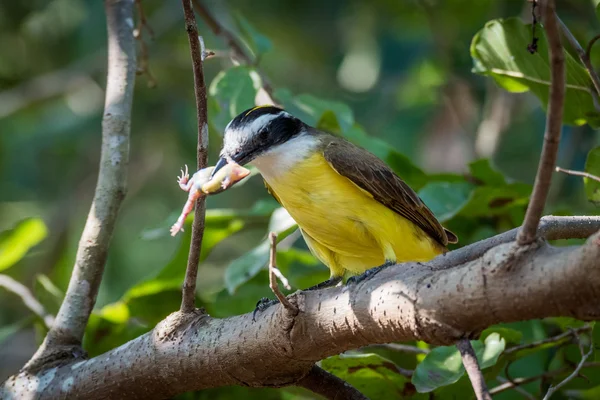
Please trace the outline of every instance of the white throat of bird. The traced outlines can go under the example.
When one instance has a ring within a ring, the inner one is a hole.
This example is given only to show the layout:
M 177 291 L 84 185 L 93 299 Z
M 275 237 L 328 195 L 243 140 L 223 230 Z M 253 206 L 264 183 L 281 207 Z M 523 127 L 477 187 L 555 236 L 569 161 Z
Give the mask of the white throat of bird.
M 319 139 L 305 131 L 303 131 L 293 138 L 282 144 L 275 146 L 253 160 L 251 164 L 255 165 L 263 177 L 267 180 L 283 175 L 296 165 L 298 162 L 302 161 L 312 154 L 312 152 L 319 143 Z

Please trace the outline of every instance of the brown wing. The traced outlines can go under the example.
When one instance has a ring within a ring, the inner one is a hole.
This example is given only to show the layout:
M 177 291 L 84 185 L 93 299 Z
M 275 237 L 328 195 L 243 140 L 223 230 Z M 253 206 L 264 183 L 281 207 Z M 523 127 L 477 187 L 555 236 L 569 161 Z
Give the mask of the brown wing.
M 403 181 L 381 160 L 369 152 L 352 144 L 342 138 L 332 137 L 324 148 L 324 157 L 339 174 L 349 179 L 359 187 L 372 195 L 374 199 L 415 224 L 441 244 L 445 246 L 449 243 L 456 243 L 458 239 L 453 233 L 443 228 L 431 211 L 411 188 Z

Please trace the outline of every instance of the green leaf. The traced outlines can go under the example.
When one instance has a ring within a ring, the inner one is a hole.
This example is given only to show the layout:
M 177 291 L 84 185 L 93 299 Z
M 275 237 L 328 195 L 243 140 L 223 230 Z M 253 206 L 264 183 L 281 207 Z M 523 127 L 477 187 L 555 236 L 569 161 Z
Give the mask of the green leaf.
M 230 294 L 234 293 L 237 288 L 252 278 L 261 270 L 266 267 L 269 259 L 270 242 L 267 238 L 249 252 L 230 263 L 225 272 L 225 284 Z M 268 232 L 272 231 L 278 233 L 278 242 L 282 240 L 296 230 L 297 226 L 295 222 L 283 207 L 273 211 L 269 225 Z
M 8 325 L 0 327 L 0 346 L 8 339 L 15 334 L 29 325 L 35 320 L 36 316 L 31 316 L 26 318 L 25 318 Z
M 321 367 L 349 383 L 366 396 L 372 399 L 380 399 L 401 398 L 405 389 L 405 385 L 409 384 L 408 378 L 400 374 L 397 366 L 391 361 L 376 354 L 371 354 L 346 353 L 337 356 L 331 357 L 321 361 Z
M 488 217 L 494 215 L 499 215 L 507 213 L 510 209 L 516 207 L 525 208 L 529 200 L 529 196 L 531 191 L 531 185 L 520 183 L 512 183 L 501 187 L 483 186 L 477 187 L 473 190 L 467 204 L 460 210 L 459 215 L 470 217 Z
M 340 102 L 322 99 L 316 97 L 308 94 L 292 95 L 290 91 L 285 89 L 280 89 L 276 91 L 275 96 L 280 99 L 287 110 L 308 124 L 312 126 L 318 127 L 319 122 L 323 117 L 327 113 L 323 122 L 325 126 L 320 128 L 323 129 L 328 126 L 334 127 L 334 134 L 338 125 L 340 131 L 344 133 L 354 125 L 354 118 L 352 110 L 348 105 Z M 332 120 L 335 116 L 335 122 Z
M 504 186 L 506 183 L 504 176 L 499 172 L 492 168 L 491 164 L 489 159 L 479 159 L 469 164 L 469 169 L 472 176 L 482 182 L 483 184 L 491 186 Z
M 431 392 L 439 387 L 449 385 L 458 381 L 464 372 L 464 369 L 459 351 L 455 346 L 441 346 L 432 350 L 416 368 L 412 377 L 412 382 L 415 386 L 418 392 L 422 393 Z
M 236 66 L 220 72 L 213 80 L 209 88 L 209 95 L 213 97 L 218 103 L 220 107 L 220 112 L 211 118 L 211 122 L 215 124 L 219 130 L 223 130 L 229 121 L 243 111 L 254 106 L 257 91 L 261 84 L 259 75 L 251 68 L 244 66 Z
M 506 342 L 512 344 L 517 345 L 521 343 L 523 336 L 522 332 L 514 329 L 503 327 L 497 327 L 493 326 L 488 328 L 483 331 L 481 335 L 480 340 L 484 340 L 492 334 L 496 333 L 506 340 Z
M 524 92 L 529 90 L 542 102 L 542 107 L 546 110 L 549 99 L 550 73 L 547 42 L 541 24 L 537 30 L 539 36 L 538 51 L 534 54 L 530 54 L 527 50 L 527 46 L 531 41 L 531 26 L 523 24 L 519 18 L 509 18 L 505 20 L 500 19 L 490 21 L 474 37 L 471 44 L 471 53 L 474 63 L 473 72 L 492 77 L 500 86 L 511 92 Z M 565 51 L 566 75 L 566 91 L 563 121 L 567 124 L 576 125 L 582 125 L 588 123 L 593 127 L 600 127 L 600 114 L 595 108 L 592 93 L 592 82 L 585 68 L 569 54 Z
M 590 174 L 596 176 L 600 177 L 600 147 L 596 147 L 590 151 L 587 157 L 585 167 L 585 171 Z M 600 205 L 600 182 L 593 179 L 583 178 L 584 180 L 585 190 L 588 200 L 597 205 Z
M 419 196 L 441 222 L 444 222 L 450 219 L 460 211 L 468 201 L 470 195 L 473 190 L 474 186 L 467 182 L 431 182 L 424 186 L 419 192 Z
M 449 385 L 456 382 L 461 378 L 465 371 L 462 362 L 460 354 L 456 346 L 441 346 L 432 350 L 416 368 L 412 378 L 412 382 L 415 386 L 418 392 L 422 393 L 431 392 L 439 387 Z M 491 333 L 485 340 L 485 344 L 480 341 L 470 341 L 477 356 L 478 362 L 481 369 L 488 368 L 495 365 L 500 355 L 504 350 L 507 342 L 497 333 Z
M 242 37 L 256 56 L 259 57 L 272 49 L 272 44 L 268 37 L 257 31 L 241 13 L 238 12 L 234 14 L 235 21 L 237 26 L 240 31 Z
M 38 218 L 31 218 L 20 221 L 13 229 L 0 233 L 0 271 L 6 270 L 22 259 L 29 250 L 43 240 L 47 235 L 47 230 L 46 226 L 42 220 Z

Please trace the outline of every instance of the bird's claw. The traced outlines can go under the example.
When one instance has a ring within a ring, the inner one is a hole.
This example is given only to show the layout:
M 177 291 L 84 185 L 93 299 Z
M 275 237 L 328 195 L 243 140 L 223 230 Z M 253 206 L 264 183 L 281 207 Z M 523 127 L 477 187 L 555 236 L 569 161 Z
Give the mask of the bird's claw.
M 259 311 L 261 312 L 273 305 L 278 303 L 280 302 L 276 299 L 272 300 L 265 297 L 262 297 L 257 303 L 254 311 L 252 317 L 252 321 L 256 323 L 256 315 Z
M 189 174 L 188 167 L 189 166 L 185 165 L 185 172 L 182 168 L 181 171 L 181 176 L 177 176 L 177 182 L 182 189 L 186 191 L 188 190 L 187 185 L 187 184 L 189 180 Z

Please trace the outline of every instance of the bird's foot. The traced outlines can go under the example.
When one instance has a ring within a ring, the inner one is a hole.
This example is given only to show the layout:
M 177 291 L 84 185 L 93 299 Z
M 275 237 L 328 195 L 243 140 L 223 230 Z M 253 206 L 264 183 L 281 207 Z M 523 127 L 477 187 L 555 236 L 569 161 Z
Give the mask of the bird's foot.
M 185 172 L 182 168 L 181 171 L 181 176 L 177 176 L 177 182 L 181 189 L 187 192 L 189 192 L 190 188 L 189 181 L 189 174 L 187 165 L 185 165 Z
M 279 303 L 279 300 L 275 299 L 271 299 L 264 297 L 257 302 L 252 317 L 252 322 L 256 322 L 255 316 L 256 317 L 257 312 L 262 312 L 264 311 L 271 306 Z
M 395 264 L 395 262 L 393 261 L 386 261 L 385 263 L 380 266 L 372 268 L 364 272 L 363 274 L 355 276 L 350 277 L 347 281 L 346 285 L 354 284 L 358 284 L 366 279 L 371 277 L 375 275 L 382 270 L 390 266 Z
M 316 285 L 310 287 L 306 289 L 303 290 L 305 291 L 312 291 L 335 286 L 340 282 L 342 281 L 342 277 L 332 277 L 327 280 Z

